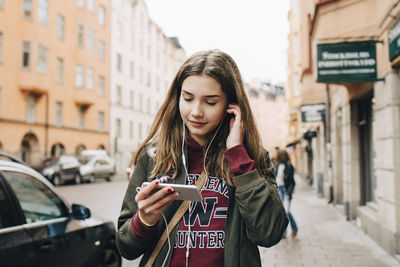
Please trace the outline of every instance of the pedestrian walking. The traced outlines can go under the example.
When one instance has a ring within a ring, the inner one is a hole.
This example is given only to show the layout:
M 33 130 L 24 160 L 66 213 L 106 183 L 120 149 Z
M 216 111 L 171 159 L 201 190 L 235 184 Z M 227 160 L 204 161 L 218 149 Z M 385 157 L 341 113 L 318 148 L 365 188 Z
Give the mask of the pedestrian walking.
M 296 237 L 298 230 L 297 225 L 290 210 L 293 192 L 296 184 L 294 178 L 294 174 L 295 170 L 293 165 L 291 164 L 289 154 L 284 150 L 278 150 L 277 155 L 277 164 L 275 170 L 276 179 L 280 196 L 285 208 L 287 215 L 289 219 L 291 230 L 292 228 L 291 236 Z M 286 238 L 286 230 L 285 232 L 282 238 Z
M 267 152 L 263 149 L 244 88 L 238 68 L 230 56 L 218 50 L 210 50 L 195 53 L 180 67 L 169 89 L 165 101 L 158 112 L 147 137 L 139 148 L 135 158 L 135 166 L 131 181 L 128 186 L 118 221 L 117 244 L 122 256 L 128 259 L 134 259 L 143 255 L 140 266 L 261 266 L 258 246 L 271 247 L 279 242 L 288 224 L 288 220 L 276 186 L 272 164 Z M 169 187 L 154 192 L 158 184 L 166 182 L 181 184 L 196 184 L 201 190 L 202 201 L 191 202 L 176 200 L 179 194 Z M 145 187 L 141 186 L 143 182 L 151 182 Z

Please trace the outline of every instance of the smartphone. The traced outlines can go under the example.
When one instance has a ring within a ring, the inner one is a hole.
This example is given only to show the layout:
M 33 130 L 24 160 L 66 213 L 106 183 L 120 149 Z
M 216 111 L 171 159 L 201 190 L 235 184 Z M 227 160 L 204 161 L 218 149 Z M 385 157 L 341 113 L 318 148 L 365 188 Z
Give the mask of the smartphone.
M 198 186 L 192 185 L 175 184 L 165 183 L 160 183 L 157 185 L 157 189 L 161 189 L 167 187 L 172 187 L 174 191 L 179 192 L 179 196 L 175 199 L 182 200 L 201 201 L 202 197 L 200 192 L 197 187 Z M 143 185 L 146 186 L 150 184 L 149 182 L 144 182 Z

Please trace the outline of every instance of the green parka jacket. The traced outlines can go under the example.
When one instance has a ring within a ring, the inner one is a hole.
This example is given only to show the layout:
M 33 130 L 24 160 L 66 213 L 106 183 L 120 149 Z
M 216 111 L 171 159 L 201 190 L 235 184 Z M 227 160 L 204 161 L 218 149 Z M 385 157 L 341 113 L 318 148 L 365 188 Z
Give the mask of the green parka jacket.
M 258 246 L 271 247 L 279 242 L 288 224 L 288 219 L 279 196 L 274 176 L 273 166 L 266 151 L 266 166 L 261 176 L 256 169 L 234 178 L 235 187 L 229 186 L 229 202 L 225 233 L 224 263 L 225 267 L 245 267 L 261 266 L 261 263 Z M 123 201 L 120 215 L 118 219 L 118 228 L 116 242 L 122 257 L 131 260 L 143 255 L 140 266 L 144 266 L 165 229 L 164 220 L 160 220 L 157 225 L 157 232 L 153 238 L 146 239 L 134 234 L 130 227 L 131 219 L 138 209 L 135 201 L 136 187 L 140 187 L 143 182 L 153 180 L 149 177 L 153 167 L 152 153 L 143 149 L 139 157 L 131 180 L 129 184 Z M 168 223 L 183 201 L 175 200 L 163 211 Z M 153 265 L 154 266 L 161 266 L 168 252 L 168 240 L 162 248 Z M 176 178 L 168 182 L 180 184 L 185 184 L 184 172 L 179 172 Z M 171 250 L 173 250 L 175 237 L 179 224 L 170 232 Z M 172 251 L 168 254 L 167 265 L 168 267 L 172 256 Z M 182 163 L 180 163 L 179 170 L 183 169 Z

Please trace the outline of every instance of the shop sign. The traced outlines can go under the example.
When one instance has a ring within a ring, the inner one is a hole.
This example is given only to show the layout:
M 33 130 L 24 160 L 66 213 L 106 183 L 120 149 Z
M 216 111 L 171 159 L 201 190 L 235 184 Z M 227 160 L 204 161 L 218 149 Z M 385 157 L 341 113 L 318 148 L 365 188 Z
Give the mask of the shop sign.
M 317 81 L 323 83 L 349 83 L 372 82 L 377 80 L 376 55 L 375 41 L 360 41 L 356 42 L 348 42 L 325 44 L 317 44 L 317 62 L 318 76 Z
M 395 24 L 389 31 L 388 37 L 389 49 L 389 57 L 390 61 L 393 61 L 400 53 L 400 20 L 398 20 Z
M 325 116 L 325 104 L 311 104 L 307 105 L 301 105 L 300 109 L 302 122 L 314 122 L 323 121 Z

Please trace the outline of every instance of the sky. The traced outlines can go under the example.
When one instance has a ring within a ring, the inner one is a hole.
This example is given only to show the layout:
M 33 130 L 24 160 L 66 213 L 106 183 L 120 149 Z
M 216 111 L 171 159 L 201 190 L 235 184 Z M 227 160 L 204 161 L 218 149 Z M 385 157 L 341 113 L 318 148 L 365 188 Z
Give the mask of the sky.
M 287 37 L 289 30 L 288 20 L 289 0 L 145 0 L 147 5 L 150 16 L 161 28 L 167 37 L 177 36 L 188 57 L 198 51 L 209 49 L 218 49 L 230 54 L 237 64 L 245 82 L 249 82 L 254 79 L 276 83 L 284 83 L 286 79 L 286 73 L 287 59 L 286 52 L 288 45 Z

